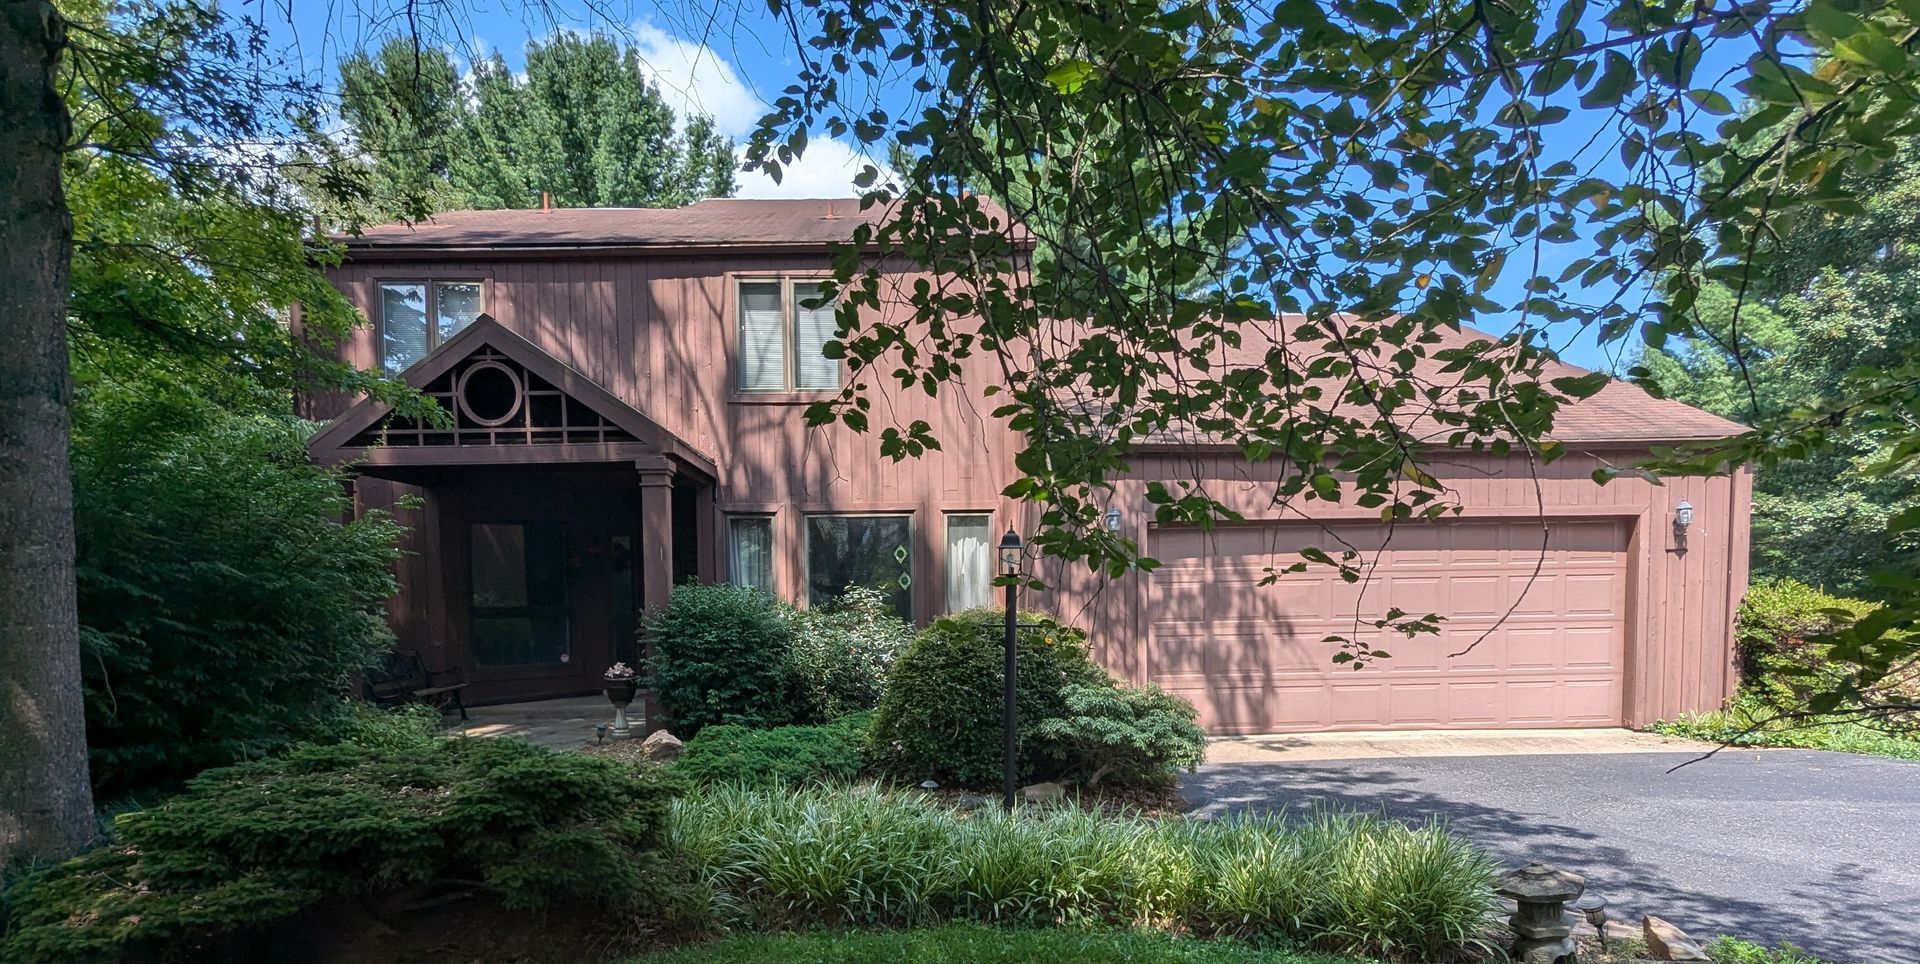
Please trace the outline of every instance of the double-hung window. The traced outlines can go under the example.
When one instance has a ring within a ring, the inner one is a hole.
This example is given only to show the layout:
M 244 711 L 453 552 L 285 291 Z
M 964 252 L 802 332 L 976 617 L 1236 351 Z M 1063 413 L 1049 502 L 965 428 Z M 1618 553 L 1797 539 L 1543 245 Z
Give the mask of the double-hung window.
M 387 282 L 380 284 L 378 329 L 381 362 L 386 373 L 397 373 L 411 366 L 433 349 L 473 322 L 483 311 L 481 282 L 476 280 Z
M 739 328 L 739 389 L 745 392 L 833 391 L 841 387 L 840 360 L 825 356 L 824 347 L 836 332 L 835 305 L 830 302 L 808 306 L 825 298 L 817 280 L 743 280 L 738 284 Z

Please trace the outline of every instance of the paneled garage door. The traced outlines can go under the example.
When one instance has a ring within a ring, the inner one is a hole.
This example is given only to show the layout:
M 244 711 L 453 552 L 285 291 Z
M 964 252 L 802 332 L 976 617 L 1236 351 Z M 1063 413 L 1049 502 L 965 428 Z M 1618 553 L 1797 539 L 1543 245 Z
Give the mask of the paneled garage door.
M 1389 539 L 1377 524 L 1258 524 L 1215 529 L 1160 528 L 1151 534 L 1147 551 L 1164 564 L 1150 579 L 1146 662 L 1149 678 L 1196 703 L 1204 726 L 1216 734 L 1379 728 L 1473 728 L 1619 725 L 1622 713 L 1627 533 L 1624 523 L 1553 522 L 1544 540 L 1539 522 L 1472 522 L 1400 524 Z M 1378 619 L 1390 608 L 1445 616 L 1440 636 L 1382 636 L 1363 622 L 1361 636 L 1393 654 L 1358 671 L 1329 661 L 1338 646 L 1322 640 L 1329 635 L 1355 636 L 1355 617 Z M 1300 548 L 1318 545 L 1337 557 L 1343 541 L 1362 551 L 1374 571 L 1362 584 L 1348 584 L 1320 565 L 1259 586 L 1269 567 L 1278 570 L 1300 560 Z

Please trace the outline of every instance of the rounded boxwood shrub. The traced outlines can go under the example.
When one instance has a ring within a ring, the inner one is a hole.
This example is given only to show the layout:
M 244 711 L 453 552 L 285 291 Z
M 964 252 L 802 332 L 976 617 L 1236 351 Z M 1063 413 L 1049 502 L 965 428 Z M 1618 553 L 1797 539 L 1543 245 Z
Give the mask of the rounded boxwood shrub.
M 897 778 L 914 782 L 929 779 L 966 786 L 987 786 L 1000 780 L 1002 758 L 1003 610 L 975 609 L 944 618 L 919 634 L 895 662 L 873 723 L 870 753 L 876 765 Z M 1066 690 L 1075 685 L 1113 685 L 1107 672 L 1091 660 L 1082 633 L 1041 614 L 1021 613 L 1018 635 L 1021 777 L 1028 782 L 1060 776 L 1069 762 L 1068 749 L 1039 730 L 1040 722 L 1069 715 Z
M 604 757 L 549 751 L 514 739 L 456 739 L 387 750 L 351 744 L 297 746 L 285 757 L 208 771 L 161 805 L 119 816 L 112 844 L 22 879 L 4 894 L 12 931 L 0 945 L 0 960 L 85 961 L 131 957 L 193 960 L 209 941 L 290 917 L 328 898 L 431 900 L 434 894 L 479 893 L 510 909 L 634 907 L 670 886 L 659 855 L 671 784 L 648 772 Z
M 1063 692 L 1068 710 L 1065 716 L 1038 721 L 1035 731 L 1066 749 L 1070 774 L 1091 788 L 1107 778 L 1123 784 L 1164 784 L 1174 779 L 1179 768 L 1195 766 L 1202 761 L 1208 736 L 1196 722 L 1197 712 L 1190 702 L 1150 684 L 1141 688 L 1104 685 L 1071 685 Z
M 801 722 L 806 714 L 805 697 L 792 661 L 792 621 L 790 608 L 767 593 L 739 586 L 684 584 L 673 588 L 668 607 L 648 614 L 643 631 L 652 650 L 648 665 L 654 690 L 674 729 L 684 738 L 711 724 L 728 724 L 764 728 Z

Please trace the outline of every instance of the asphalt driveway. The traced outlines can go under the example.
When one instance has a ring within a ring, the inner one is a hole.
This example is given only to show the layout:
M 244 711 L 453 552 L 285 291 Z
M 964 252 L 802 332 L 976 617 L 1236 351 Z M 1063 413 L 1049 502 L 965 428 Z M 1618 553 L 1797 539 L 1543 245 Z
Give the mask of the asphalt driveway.
M 1200 815 L 1329 804 L 1384 812 L 1407 821 L 1438 816 L 1510 864 L 1539 860 L 1583 873 L 1620 920 L 1653 912 L 1703 939 L 1721 932 L 1769 942 L 1790 941 L 1842 964 L 1920 961 L 1920 763 L 1811 751 L 1730 751 L 1668 773 L 1697 754 L 1661 753 L 1357 759 L 1334 762 L 1212 764 L 1183 779 L 1183 792 Z

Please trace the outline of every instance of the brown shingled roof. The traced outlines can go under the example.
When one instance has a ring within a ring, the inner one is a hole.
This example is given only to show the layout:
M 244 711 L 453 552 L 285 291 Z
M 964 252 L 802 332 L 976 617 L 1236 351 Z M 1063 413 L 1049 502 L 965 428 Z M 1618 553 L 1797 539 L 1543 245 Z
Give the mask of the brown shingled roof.
M 1612 379 L 1594 395 L 1566 403 L 1555 416 L 1551 437 L 1563 443 L 1584 444 L 1671 442 L 1726 438 L 1749 431 L 1746 426 L 1674 400 L 1656 398 L 1634 384 Z M 1432 357 L 1440 352 L 1498 340 L 1490 334 L 1465 326 L 1433 329 L 1437 341 L 1424 344 L 1425 356 L 1403 373 L 1382 353 L 1369 375 L 1376 379 L 1411 379 L 1419 389 L 1442 388 L 1451 407 L 1451 389 L 1462 385 L 1459 375 L 1442 371 L 1444 365 Z M 1239 329 L 1243 342 L 1237 347 L 1220 346 L 1205 376 L 1217 379 L 1233 368 L 1265 367 L 1268 350 L 1289 330 L 1305 319 L 1292 315 L 1275 323 L 1245 323 Z M 1456 430 L 1421 415 L 1413 415 L 1403 427 L 1418 437 L 1435 443 L 1444 440 Z M 1177 426 L 1149 440 L 1149 444 L 1168 445 L 1218 444 L 1223 440 L 1202 438 L 1194 428 Z M 1541 374 L 1542 381 L 1587 374 L 1588 370 L 1562 362 L 1548 362 Z M 1318 341 L 1291 342 L 1302 360 L 1317 352 Z M 1342 412 L 1350 407 L 1342 401 L 1332 401 L 1332 409 Z
M 680 208 L 578 208 L 446 211 L 414 224 L 394 223 L 366 227 L 359 236 L 342 236 L 350 250 L 405 248 L 477 249 L 490 248 L 705 246 L 732 247 L 779 247 L 821 245 L 847 240 L 857 225 L 884 221 L 888 209 L 877 206 L 863 211 L 858 197 L 826 199 L 707 199 Z M 1006 221 L 1005 211 L 983 199 L 991 213 Z

